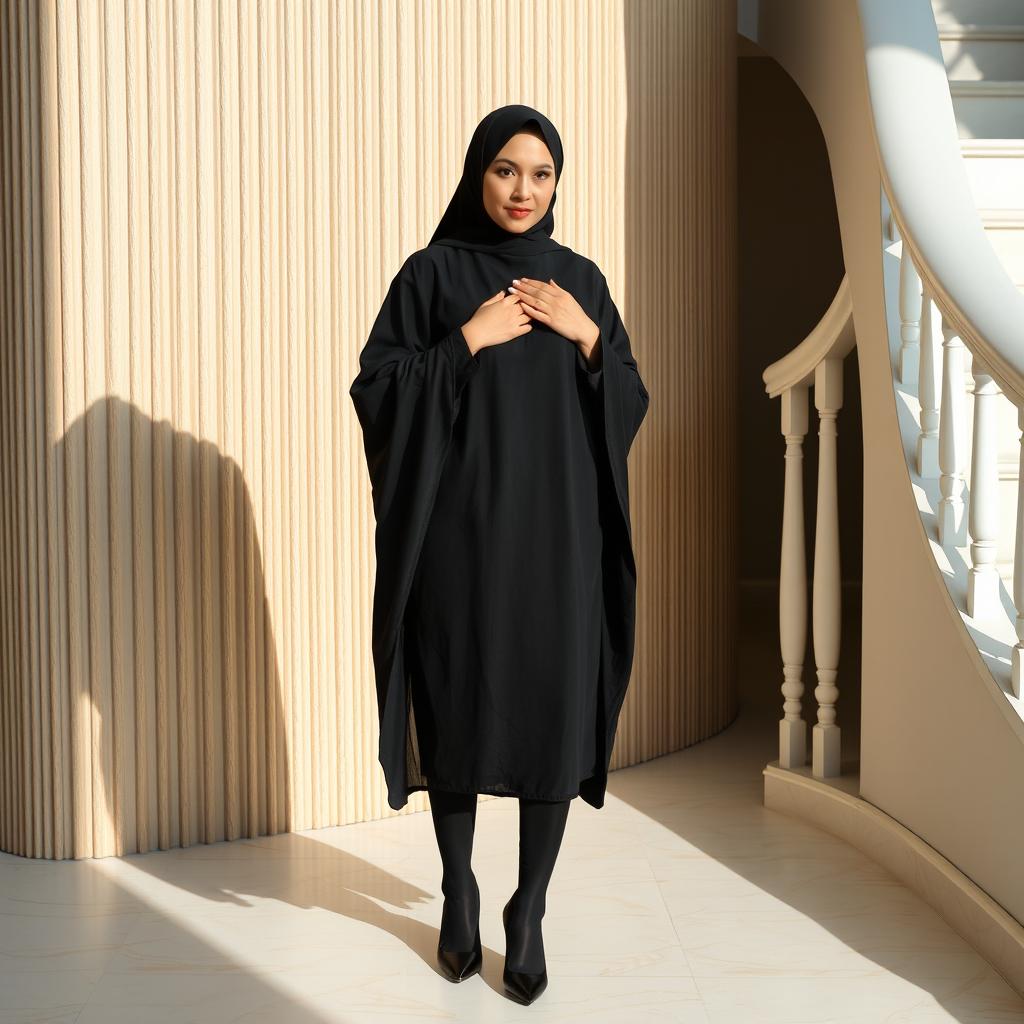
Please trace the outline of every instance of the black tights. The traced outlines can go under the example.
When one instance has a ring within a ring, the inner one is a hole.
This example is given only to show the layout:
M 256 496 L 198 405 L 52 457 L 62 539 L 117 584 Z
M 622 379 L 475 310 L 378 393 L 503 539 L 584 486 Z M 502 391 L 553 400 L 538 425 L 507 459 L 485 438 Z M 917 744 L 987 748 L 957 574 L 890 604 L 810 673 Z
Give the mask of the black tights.
M 520 798 L 519 884 L 510 906 L 509 939 L 506 953 L 507 963 L 512 970 L 538 974 L 545 967 L 541 923 L 546 907 L 546 892 L 561 845 L 571 800 L 553 802 Z M 480 911 L 480 894 L 470 863 L 476 816 L 477 795 L 440 791 L 428 786 L 430 804 L 443 870 L 442 887 L 445 903 L 440 932 L 441 948 L 450 951 L 469 951 L 472 947 Z
M 545 962 L 541 928 L 541 920 L 546 910 L 546 893 L 560 847 L 571 800 L 553 802 L 520 798 L 519 884 L 509 908 L 509 923 L 506 961 L 510 970 L 529 973 L 539 973 L 545 969 Z
M 480 907 L 479 889 L 470 864 L 476 816 L 477 795 L 456 793 L 436 790 L 428 785 L 429 799 L 443 871 L 441 887 L 445 897 L 440 930 L 440 945 L 443 950 L 454 952 L 469 952 L 473 947 Z

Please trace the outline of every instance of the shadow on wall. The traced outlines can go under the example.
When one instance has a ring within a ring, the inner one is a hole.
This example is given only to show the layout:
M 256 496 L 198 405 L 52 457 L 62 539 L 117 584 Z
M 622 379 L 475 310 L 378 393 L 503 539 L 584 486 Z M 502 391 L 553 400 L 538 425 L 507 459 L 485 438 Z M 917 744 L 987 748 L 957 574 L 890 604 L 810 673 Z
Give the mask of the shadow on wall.
M 266 532 L 239 465 L 211 444 L 150 418 L 120 399 L 99 401 L 67 431 L 55 454 L 66 532 L 65 559 L 54 560 L 54 593 L 66 595 L 66 624 L 52 633 L 68 638 L 52 669 L 71 698 L 54 736 L 54 771 L 58 792 L 71 794 L 56 822 L 64 828 L 64 857 L 95 857 L 286 832 L 292 828 L 290 764 L 285 718 L 289 705 L 282 688 L 281 657 L 273 634 L 274 608 L 286 601 L 287 570 L 265 565 L 259 542 Z M 41 793 L 43 807 L 53 794 Z
M 79 864 L 38 864 L 41 901 L 76 908 L 99 900 L 123 913 L 148 914 L 117 952 L 111 969 L 146 1000 L 160 1002 L 170 966 L 172 988 L 180 988 L 180 967 L 223 979 L 199 988 L 245 1011 L 273 1012 L 312 1024 L 334 1019 L 339 988 L 310 994 L 266 973 L 266 963 L 285 955 L 280 929 L 291 909 L 325 911 L 344 924 L 320 939 L 331 958 L 329 974 L 343 990 L 347 978 L 365 977 L 367 964 L 352 954 L 351 922 L 398 939 L 430 966 L 434 965 L 438 928 L 408 915 L 410 909 L 437 897 L 366 853 L 358 834 L 336 829 L 330 841 L 294 833 L 286 720 L 306 700 L 304 728 L 311 729 L 309 694 L 292 704 L 281 677 L 302 674 L 297 653 L 278 649 L 271 622 L 282 619 L 289 571 L 280 558 L 265 564 L 259 540 L 281 524 L 263 524 L 239 465 L 216 448 L 115 398 L 95 403 L 66 433 L 53 460 L 66 530 L 66 555 L 50 593 L 65 595 L 67 617 L 55 672 L 68 683 L 69 703 L 55 737 L 56 777 L 65 782 L 63 857 L 83 858 Z M 113 983 L 92 996 L 95 1005 L 120 1004 L 123 995 Z M 356 849 L 340 848 L 350 838 Z

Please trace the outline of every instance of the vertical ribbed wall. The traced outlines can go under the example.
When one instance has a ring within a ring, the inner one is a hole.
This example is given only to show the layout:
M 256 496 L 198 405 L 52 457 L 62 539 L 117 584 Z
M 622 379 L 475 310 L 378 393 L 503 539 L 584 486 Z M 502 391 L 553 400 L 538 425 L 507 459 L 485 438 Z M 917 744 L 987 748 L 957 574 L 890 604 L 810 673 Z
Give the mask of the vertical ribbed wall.
M 650 410 L 630 457 L 630 484 L 638 578 L 636 658 L 611 765 L 617 768 L 689 746 L 722 730 L 736 715 L 738 523 L 738 459 L 736 247 L 736 4 L 711 0 L 626 2 L 614 89 L 588 117 L 612 127 L 616 178 L 587 194 L 588 180 L 579 183 L 591 223 L 608 222 L 609 237 L 577 236 L 606 271 L 651 394 Z M 589 72 L 585 80 L 596 85 L 601 77 Z
M 360 348 L 391 277 L 408 254 L 426 243 L 460 175 L 465 143 L 482 114 L 506 102 L 528 102 L 551 116 L 566 144 L 555 237 L 596 260 L 608 274 L 653 400 L 630 461 L 639 578 L 637 658 L 612 766 L 644 760 L 715 733 L 733 716 L 735 526 L 734 5 L 708 0 L 645 2 L 356 2 L 11 0 L 0 7 L 0 257 L 0 849 L 38 858 L 101 856 L 351 822 L 389 814 L 379 768 L 370 639 L 374 523 L 360 436 L 348 394 Z M 402 813 L 428 806 L 420 792 Z

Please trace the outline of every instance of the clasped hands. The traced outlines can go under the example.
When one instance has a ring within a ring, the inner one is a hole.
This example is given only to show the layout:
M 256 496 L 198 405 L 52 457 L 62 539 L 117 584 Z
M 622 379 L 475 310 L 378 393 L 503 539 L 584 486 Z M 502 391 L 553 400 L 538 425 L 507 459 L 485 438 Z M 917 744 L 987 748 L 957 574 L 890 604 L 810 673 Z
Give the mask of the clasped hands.
M 515 279 L 510 289 L 511 296 L 500 292 L 481 305 L 470 322 L 462 328 L 474 354 L 480 348 L 510 340 L 530 330 L 530 321 L 537 320 L 577 345 L 591 369 L 596 369 L 592 362 L 599 335 L 599 328 L 587 315 L 572 294 L 560 287 L 552 278 L 548 283 L 526 278 Z M 514 323 L 508 324 L 509 316 L 515 319 Z M 511 326 L 512 336 L 507 333 Z M 527 321 L 521 319 L 525 314 Z

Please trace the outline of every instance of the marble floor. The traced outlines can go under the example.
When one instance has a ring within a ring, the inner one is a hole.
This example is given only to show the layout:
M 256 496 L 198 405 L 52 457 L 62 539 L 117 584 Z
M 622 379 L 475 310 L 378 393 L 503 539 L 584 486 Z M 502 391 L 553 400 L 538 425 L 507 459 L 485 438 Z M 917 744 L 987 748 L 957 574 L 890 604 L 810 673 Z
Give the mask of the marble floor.
M 314 1022 L 555 1021 L 624 1024 L 659 1021 L 759 1024 L 1024 1021 L 1024 1001 L 925 903 L 865 856 L 830 835 L 763 807 L 761 768 L 775 756 L 778 684 L 776 627 L 770 620 L 746 631 L 740 674 L 758 685 L 745 691 L 740 716 L 723 732 L 684 751 L 613 773 L 603 810 L 575 800 L 549 891 L 544 933 L 550 984 L 535 1005 L 520 1007 L 502 994 L 503 935 L 499 911 L 515 886 L 518 804 L 505 798 L 480 802 L 473 862 L 482 892 L 483 972 L 459 986 L 446 981 L 433 964 L 440 910 L 440 869 L 429 812 L 350 826 L 102 860 L 53 863 L 0 855 L 0 1024 L 60 1021 L 69 1024 L 160 1024 L 164 1022 Z

